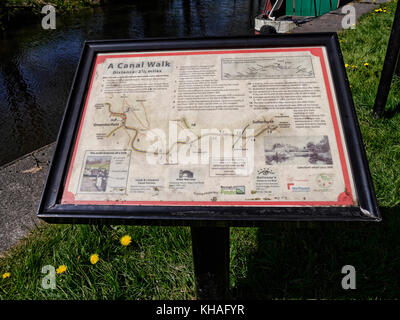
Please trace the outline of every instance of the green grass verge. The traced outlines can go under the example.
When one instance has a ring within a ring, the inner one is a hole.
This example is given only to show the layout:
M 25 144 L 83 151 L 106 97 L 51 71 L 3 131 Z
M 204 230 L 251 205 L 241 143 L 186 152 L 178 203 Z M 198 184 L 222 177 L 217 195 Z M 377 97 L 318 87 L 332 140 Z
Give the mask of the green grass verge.
M 353 95 L 376 191 L 383 218 L 382 223 L 290 224 L 272 224 L 264 228 L 231 228 L 231 285 L 233 298 L 260 299 L 296 299 L 311 298 L 334 299 L 368 299 L 399 298 L 400 283 L 396 281 L 400 267 L 400 239 L 398 232 L 400 225 L 400 114 L 397 106 L 400 102 L 400 80 L 394 79 L 387 109 L 394 112 L 390 118 L 377 120 L 370 116 L 385 55 L 396 3 L 392 2 L 385 5 L 387 12 L 374 12 L 363 17 L 354 30 L 346 30 L 339 35 Z M 0 259 L 0 276 L 7 271 L 11 276 L 0 280 L 0 299 L 191 299 L 195 297 L 190 231 L 188 227 L 145 227 L 123 226 L 102 227 L 73 225 L 46 225 L 33 231 L 31 235 L 5 257 Z M 44 276 L 41 272 L 42 267 L 49 264 L 54 266 L 67 265 L 67 271 L 56 276 L 56 289 L 43 289 L 40 284 Z M 345 290 L 341 289 L 342 266 L 352 264 L 357 270 L 357 290 Z M 132 238 L 132 243 L 126 247 L 121 246 L 118 239 L 128 233 Z M 89 260 L 92 253 L 97 253 L 101 259 L 93 266 Z

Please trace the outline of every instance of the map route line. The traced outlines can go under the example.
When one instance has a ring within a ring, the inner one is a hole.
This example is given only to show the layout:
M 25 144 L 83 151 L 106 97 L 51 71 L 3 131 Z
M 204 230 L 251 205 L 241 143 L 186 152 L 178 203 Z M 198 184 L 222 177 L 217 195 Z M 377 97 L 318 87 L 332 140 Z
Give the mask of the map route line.
M 125 126 L 121 125 L 115 128 L 105 136 L 108 138 L 109 137 L 119 129 L 121 128 L 125 128 L 123 127 Z
M 249 124 L 247 124 L 242 131 L 241 135 L 236 140 L 233 144 L 232 147 L 233 150 L 237 142 L 241 139 L 243 139 L 243 134 L 244 136 L 245 131 L 249 126 Z
M 111 103 L 106 102 L 105 105 L 108 106 L 108 110 L 111 115 L 118 117 L 122 119 L 122 124 L 110 131 L 105 137 L 110 137 L 114 133 L 123 127 L 129 138 L 128 144 L 130 144 L 132 149 L 137 152 L 142 153 L 148 153 L 148 151 L 140 149 L 135 146 L 135 143 L 139 134 L 143 134 L 141 130 L 147 131 L 151 128 L 148 126 L 143 126 L 143 124 L 135 114 L 135 117 L 138 121 L 145 129 L 140 129 L 126 125 L 127 116 L 125 112 L 120 113 L 112 111 L 111 107 L 112 107 Z M 163 155 L 168 156 L 171 152 L 175 146 L 182 145 L 190 145 L 206 137 L 223 136 L 229 136 L 233 138 L 236 136 L 228 133 L 224 134 L 208 133 L 209 134 L 200 135 L 196 134 L 188 124 L 186 118 L 184 117 L 178 120 L 173 120 L 178 122 L 182 122 L 186 128 L 192 132 L 196 137 L 194 140 L 188 141 L 179 141 L 175 142 L 164 152 L 154 152 L 155 155 Z M 233 144 L 232 149 L 241 138 L 245 140 L 245 145 L 249 139 L 255 139 L 268 130 L 277 130 L 278 126 L 271 127 L 269 123 L 266 127 L 261 128 L 257 133 L 251 136 L 244 138 L 243 135 L 245 130 L 251 125 L 247 124 L 242 131 L 242 133 Z M 142 105 L 144 111 L 146 115 L 146 121 L 150 125 L 150 122 L 148 121 L 147 114 L 145 107 Z M 131 130 L 135 133 L 132 138 L 127 130 Z M 179 125 L 181 128 L 183 126 Z
M 146 121 L 147 124 L 145 125 L 139 118 L 135 110 L 132 110 L 132 112 L 135 117 L 142 127 L 146 129 L 150 129 L 150 123 L 148 119 L 146 108 L 145 108 L 143 103 L 141 100 L 141 106 L 144 112 Z M 126 102 L 126 99 L 123 99 L 122 104 L 123 109 L 126 105 L 129 109 L 130 105 Z

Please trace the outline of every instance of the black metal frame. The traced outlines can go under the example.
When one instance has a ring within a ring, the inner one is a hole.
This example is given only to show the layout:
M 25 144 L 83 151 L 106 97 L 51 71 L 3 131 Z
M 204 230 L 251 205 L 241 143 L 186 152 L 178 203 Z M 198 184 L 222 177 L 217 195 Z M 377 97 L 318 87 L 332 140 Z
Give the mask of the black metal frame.
M 90 41 L 85 43 L 69 97 L 53 158 L 37 214 L 39 218 L 51 223 L 72 223 L 162 225 L 219 226 L 260 226 L 269 221 L 355 221 L 380 221 L 381 217 L 379 212 L 354 106 L 336 33 L 314 33 L 312 34 L 296 34 L 229 38 L 223 37 L 209 38 L 163 39 L 132 40 Z M 284 47 L 303 47 L 322 46 L 326 47 L 340 114 L 339 120 L 342 125 L 359 205 L 355 207 L 264 207 L 184 206 L 143 206 L 121 205 L 82 205 L 60 204 L 61 197 L 83 107 L 97 53 L 161 51 L 167 50 L 222 49 Z

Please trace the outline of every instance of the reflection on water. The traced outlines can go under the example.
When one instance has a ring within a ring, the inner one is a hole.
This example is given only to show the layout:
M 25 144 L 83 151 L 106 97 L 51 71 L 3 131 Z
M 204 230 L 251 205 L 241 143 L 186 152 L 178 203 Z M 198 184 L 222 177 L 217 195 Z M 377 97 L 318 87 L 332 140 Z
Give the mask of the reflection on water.
M 57 30 L 42 30 L 39 18 L 36 24 L 22 26 L 9 31 L 0 42 L 0 166 L 42 146 L 55 141 L 83 44 L 84 40 L 111 39 L 137 39 L 151 37 L 165 37 L 241 35 L 253 34 L 253 19 L 261 10 L 264 0 L 176 0 L 162 1 L 135 1 L 135 4 L 114 6 L 84 11 L 70 16 L 57 17 Z

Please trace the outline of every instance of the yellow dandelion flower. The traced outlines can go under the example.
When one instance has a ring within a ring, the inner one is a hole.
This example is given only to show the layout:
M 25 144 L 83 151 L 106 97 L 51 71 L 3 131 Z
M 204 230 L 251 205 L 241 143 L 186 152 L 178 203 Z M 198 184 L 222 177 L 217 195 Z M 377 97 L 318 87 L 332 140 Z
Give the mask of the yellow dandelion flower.
M 365 65 L 364 66 L 368 67 L 369 65 L 369 63 L 367 62 L 363 64 Z
M 99 257 L 98 254 L 92 254 L 90 258 L 90 260 L 91 264 L 95 264 L 99 261 Z
M 350 65 L 346 63 L 345 66 L 345 68 L 348 68 L 349 66 Z
M 8 272 L 7 272 L 3 274 L 2 277 L 4 279 L 5 279 L 11 276 L 12 275 Z
M 130 236 L 128 235 L 124 235 L 126 236 L 123 236 L 120 240 L 121 245 L 124 246 L 128 246 L 131 242 L 132 240 Z
M 67 269 L 68 268 L 64 265 L 60 265 L 56 270 L 56 271 L 57 274 L 61 274 L 65 272 Z

